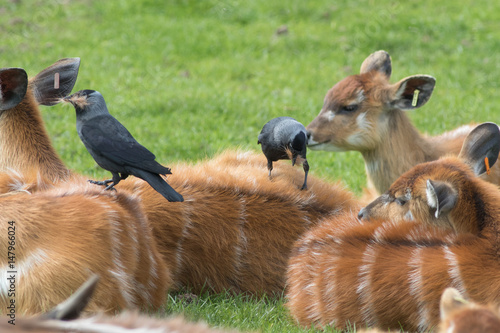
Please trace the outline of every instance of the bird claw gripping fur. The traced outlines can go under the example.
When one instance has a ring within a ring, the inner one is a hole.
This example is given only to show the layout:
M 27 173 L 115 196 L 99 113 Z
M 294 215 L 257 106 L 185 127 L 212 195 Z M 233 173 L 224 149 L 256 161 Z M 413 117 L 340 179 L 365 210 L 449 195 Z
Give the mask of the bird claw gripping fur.
M 105 189 L 106 190 L 116 190 L 114 187 L 115 183 L 116 184 L 112 179 L 110 179 L 102 181 L 88 180 L 89 184 L 90 183 L 102 186 L 106 186 Z M 109 185 L 107 184 L 112 183 Z

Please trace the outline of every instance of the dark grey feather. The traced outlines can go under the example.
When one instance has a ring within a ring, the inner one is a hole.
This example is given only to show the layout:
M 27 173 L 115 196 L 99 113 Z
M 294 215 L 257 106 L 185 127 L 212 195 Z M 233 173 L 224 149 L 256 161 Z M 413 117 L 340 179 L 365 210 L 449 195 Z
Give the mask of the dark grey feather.
M 268 161 L 269 177 L 271 177 L 271 172 L 273 168 L 273 162 L 283 159 L 290 159 L 287 150 L 291 152 L 292 156 L 292 164 L 295 164 L 296 159 L 299 155 L 304 161 L 303 166 L 305 173 L 305 180 L 302 189 L 307 189 L 307 178 L 309 167 L 306 157 L 307 145 L 307 133 L 305 128 L 301 123 L 290 117 L 279 117 L 271 120 L 264 125 L 258 137 L 258 144 L 261 144 L 262 150 Z

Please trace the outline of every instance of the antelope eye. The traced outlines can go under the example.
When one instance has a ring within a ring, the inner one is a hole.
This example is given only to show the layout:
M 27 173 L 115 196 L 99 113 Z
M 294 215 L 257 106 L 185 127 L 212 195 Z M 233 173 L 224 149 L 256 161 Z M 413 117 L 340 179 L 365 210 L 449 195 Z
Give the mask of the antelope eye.
M 395 201 L 398 205 L 403 206 L 407 203 L 407 202 L 406 198 L 402 197 L 398 197 L 400 198 L 396 198 Z
M 358 105 L 354 104 L 350 105 L 349 105 L 342 107 L 341 111 L 346 112 L 353 112 L 357 110 L 358 109 Z

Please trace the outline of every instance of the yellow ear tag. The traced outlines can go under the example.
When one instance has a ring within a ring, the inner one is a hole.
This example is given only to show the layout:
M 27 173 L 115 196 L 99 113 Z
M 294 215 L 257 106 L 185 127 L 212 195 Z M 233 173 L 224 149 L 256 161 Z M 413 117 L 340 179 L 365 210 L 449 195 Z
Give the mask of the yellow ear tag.
M 419 93 L 420 92 L 417 88 L 416 90 L 415 88 L 412 101 L 412 106 L 415 107 L 417 106 L 418 99 Z
M 490 169 L 488 157 L 485 157 L 485 161 L 486 171 L 487 175 L 490 175 Z

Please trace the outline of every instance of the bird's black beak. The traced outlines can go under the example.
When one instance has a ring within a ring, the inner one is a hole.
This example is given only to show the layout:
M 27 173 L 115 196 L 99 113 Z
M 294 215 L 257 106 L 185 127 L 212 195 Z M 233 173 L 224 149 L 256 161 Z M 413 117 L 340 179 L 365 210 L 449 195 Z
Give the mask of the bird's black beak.
M 297 158 L 298 155 L 296 153 L 294 156 L 293 154 L 292 161 L 292 166 L 294 166 L 296 162 Z

